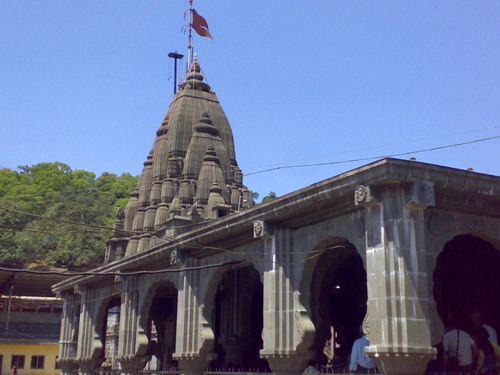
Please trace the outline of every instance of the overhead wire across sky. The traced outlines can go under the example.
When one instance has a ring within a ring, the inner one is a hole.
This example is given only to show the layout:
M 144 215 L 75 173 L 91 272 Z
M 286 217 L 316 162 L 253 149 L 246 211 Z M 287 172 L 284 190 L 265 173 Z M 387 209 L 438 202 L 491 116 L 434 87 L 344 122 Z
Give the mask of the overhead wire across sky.
M 265 169 L 291 163 L 297 163 L 301 161 L 319 159 L 332 156 L 345 154 L 365 152 L 369 150 L 373 150 L 397 146 L 407 146 L 411 144 L 452 137 L 468 134 L 495 130 L 500 128 L 500 124 L 495 126 L 472 129 L 465 131 L 439 135 L 404 141 L 400 141 L 387 144 L 382 144 L 361 148 L 353 149 L 320 155 L 313 155 L 298 159 L 273 163 L 274 164 L 265 165 L 257 167 L 246 167 L 245 170 L 260 169 Z M 367 159 L 378 158 L 382 158 L 380 157 L 371 157 Z M 391 154 L 396 154 L 395 152 L 391 152 Z M 475 143 L 472 139 L 470 142 Z M 433 148 L 429 149 L 433 151 Z
M 447 145 L 431 147 L 429 148 L 390 154 L 360 158 L 343 160 L 315 163 L 304 164 L 284 165 L 280 165 L 254 172 L 243 174 L 247 176 L 264 173 L 276 170 L 283 169 L 300 168 L 324 166 L 336 164 L 346 164 L 356 162 L 375 160 L 391 157 L 398 157 L 445 149 L 458 147 L 476 143 L 489 141 L 499 139 L 500 135 L 457 143 Z
M 490 137 L 475 139 L 458 143 L 451 144 L 404 152 L 392 154 L 375 156 L 360 158 L 305 164 L 277 165 L 270 168 L 264 169 L 254 172 L 243 174 L 247 176 L 275 171 L 282 169 L 301 168 L 308 168 L 324 166 L 335 164 L 346 164 L 354 162 L 383 159 L 381 158 L 404 156 L 416 154 L 449 148 L 454 148 L 482 142 L 492 141 L 500 138 L 500 135 L 495 135 Z M 0 209 L 45 220 L 61 223 L 69 224 L 88 228 L 89 231 L 101 230 L 112 231 L 114 228 L 106 226 L 78 222 L 70 220 L 51 218 L 16 209 L 0 206 Z M 120 232 L 125 233 L 132 234 L 141 233 L 137 231 L 121 229 Z M 109 192 L 96 192 L 98 193 L 109 194 Z M 9 229 L 7 226 L 2 225 L 2 228 Z M 87 190 L 79 192 L 86 193 Z M 433 139 L 437 137 L 433 137 L 428 139 Z M 65 191 L 68 193 L 72 191 Z M 11 228 L 10 229 L 15 230 L 15 228 Z

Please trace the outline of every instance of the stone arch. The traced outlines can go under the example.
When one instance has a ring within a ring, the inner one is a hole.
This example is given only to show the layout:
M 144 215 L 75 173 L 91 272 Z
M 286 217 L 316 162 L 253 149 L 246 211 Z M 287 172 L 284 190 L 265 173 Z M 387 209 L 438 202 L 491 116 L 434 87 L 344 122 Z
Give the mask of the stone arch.
M 206 313 L 210 315 L 207 319 L 211 326 L 214 336 L 214 359 L 209 367 L 215 370 L 219 369 L 248 370 L 270 370 L 267 361 L 260 359 L 259 352 L 263 347 L 262 337 L 263 321 L 263 286 L 260 273 L 251 262 L 244 262 L 237 265 L 217 268 L 212 274 L 209 280 L 205 300 Z
M 344 362 L 350 353 L 353 342 L 359 337 L 360 333 L 359 329 L 367 312 L 367 278 L 363 259 L 354 245 L 345 238 L 331 236 L 317 243 L 309 253 L 303 271 L 300 287 L 301 292 L 300 299 L 302 304 L 308 312 L 316 331 L 312 342 L 309 348 L 314 354 L 315 359 L 320 363 L 325 364 L 329 359 L 324 352 L 325 347 L 331 344 L 332 332 L 334 341 L 336 358 L 332 360 L 333 364 Z
M 494 246 L 493 243 L 474 235 L 467 234 L 456 236 L 445 244 L 437 258 L 433 274 L 433 294 L 438 315 L 441 320 L 453 318 L 459 326 L 466 329 L 470 328 L 470 317 L 473 312 L 480 311 L 488 322 L 498 331 L 500 327 L 500 307 L 498 303 L 500 299 L 500 249 Z
M 175 351 L 176 324 L 177 316 L 178 291 L 174 283 L 168 279 L 159 279 L 152 283 L 147 290 L 142 301 L 139 325 L 147 336 L 148 344 L 146 355 L 153 359 L 152 367 L 157 370 L 167 370 L 175 365 L 172 355 Z
M 108 322 L 108 316 L 111 309 L 119 308 L 121 301 L 120 293 L 114 293 L 111 295 L 102 299 L 97 308 L 95 324 L 94 328 L 96 335 L 96 342 L 94 354 L 95 361 L 94 362 L 94 368 L 101 366 L 113 367 L 112 359 L 108 358 L 109 363 L 105 363 L 107 359 L 106 356 L 106 341 L 108 334 L 107 330 Z M 117 341 L 115 344 L 117 349 Z

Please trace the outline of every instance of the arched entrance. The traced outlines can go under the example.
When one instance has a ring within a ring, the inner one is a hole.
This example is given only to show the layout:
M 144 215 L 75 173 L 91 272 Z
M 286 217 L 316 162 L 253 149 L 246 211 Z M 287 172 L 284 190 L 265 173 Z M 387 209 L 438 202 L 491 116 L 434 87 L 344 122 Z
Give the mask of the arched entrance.
M 500 326 L 500 253 L 491 243 L 471 235 L 461 235 L 446 244 L 437 259 L 433 277 L 434 285 L 433 292 L 439 316 L 443 321 L 452 318 L 461 328 L 466 329 L 470 328 L 470 315 L 476 311 L 481 312 L 486 321 L 499 332 Z
M 338 241 L 333 240 L 322 245 L 313 251 L 313 256 L 318 256 L 312 279 L 310 292 L 311 298 L 310 304 L 311 308 L 312 320 L 316 328 L 316 333 L 311 349 L 315 354 L 316 359 L 319 363 L 324 365 L 330 362 L 334 366 L 339 366 L 345 363 L 351 351 L 353 342 L 360 337 L 360 327 L 367 312 L 367 278 L 362 259 L 353 245 L 346 240 Z
M 150 362 L 147 366 L 147 369 L 156 370 L 166 370 L 176 367 L 175 362 L 171 356 L 175 351 L 176 324 L 177 316 L 177 290 L 171 282 L 167 281 L 158 284 L 151 301 L 151 306 L 149 310 L 148 329 L 149 348 L 148 353 L 152 358 Z
M 221 369 L 247 371 L 259 371 L 269 370 L 267 361 L 260 359 L 259 352 L 263 345 L 261 334 L 263 327 L 263 286 L 258 271 L 251 265 L 246 265 L 242 267 L 235 267 L 223 273 L 217 287 L 213 315 L 216 360 L 211 363 L 210 367 L 214 370 Z
M 118 339 L 120 312 L 120 305 L 121 301 L 120 297 L 116 296 L 108 300 L 105 313 L 101 337 L 104 349 L 101 355 L 102 361 L 101 368 L 107 370 L 118 369 L 119 365 L 117 361 Z

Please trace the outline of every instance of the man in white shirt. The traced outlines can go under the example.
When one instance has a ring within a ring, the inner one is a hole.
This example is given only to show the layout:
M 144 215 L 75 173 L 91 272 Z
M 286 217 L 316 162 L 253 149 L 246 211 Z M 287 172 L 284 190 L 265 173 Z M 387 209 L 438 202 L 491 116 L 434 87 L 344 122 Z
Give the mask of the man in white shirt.
M 498 343 L 498 337 L 496 332 L 494 328 L 484 323 L 483 315 L 479 312 L 474 312 L 471 316 L 471 321 L 474 327 L 480 327 L 482 326 L 487 331 L 489 335 L 489 339 L 493 341 L 494 343 Z
M 445 329 L 446 331 L 443 336 L 441 342 L 443 349 L 442 364 L 445 369 L 450 370 L 448 366 L 450 358 L 458 358 L 458 369 L 452 369 L 452 371 L 465 372 L 470 372 L 474 371 L 474 359 L 478 359 L 476 366 L 476 373 L 480 370 L 484 357 L 479 359 L 480 351 L 470 335 L 466 332 L 457 328 L 455 324 L 452 320 L 445 321 Z

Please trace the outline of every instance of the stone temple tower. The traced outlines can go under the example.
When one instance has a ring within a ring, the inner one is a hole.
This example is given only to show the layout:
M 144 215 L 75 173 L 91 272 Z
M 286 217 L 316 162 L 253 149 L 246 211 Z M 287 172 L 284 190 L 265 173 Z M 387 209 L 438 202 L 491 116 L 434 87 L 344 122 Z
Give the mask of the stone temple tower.
M 248 207 L 251 201 L 248 190 L 243 184 L 243 175 L 237 163 L 233 135 L 229 122 L 214 91 L 204 80 L 199 63 L 196 58 L 188 70 L 186 78 L 180 85 L 156 134 L 152 149 L 146 159 L 137 188 L 132 192 L 126 208 L 118 213 L 114 229 L 113 238 L 108 241 L 106 262 L 111 262 L 150 248 L 163 242 L 165 237 L 171 237 L 189 230 L 197 223 L 218 218 Z

